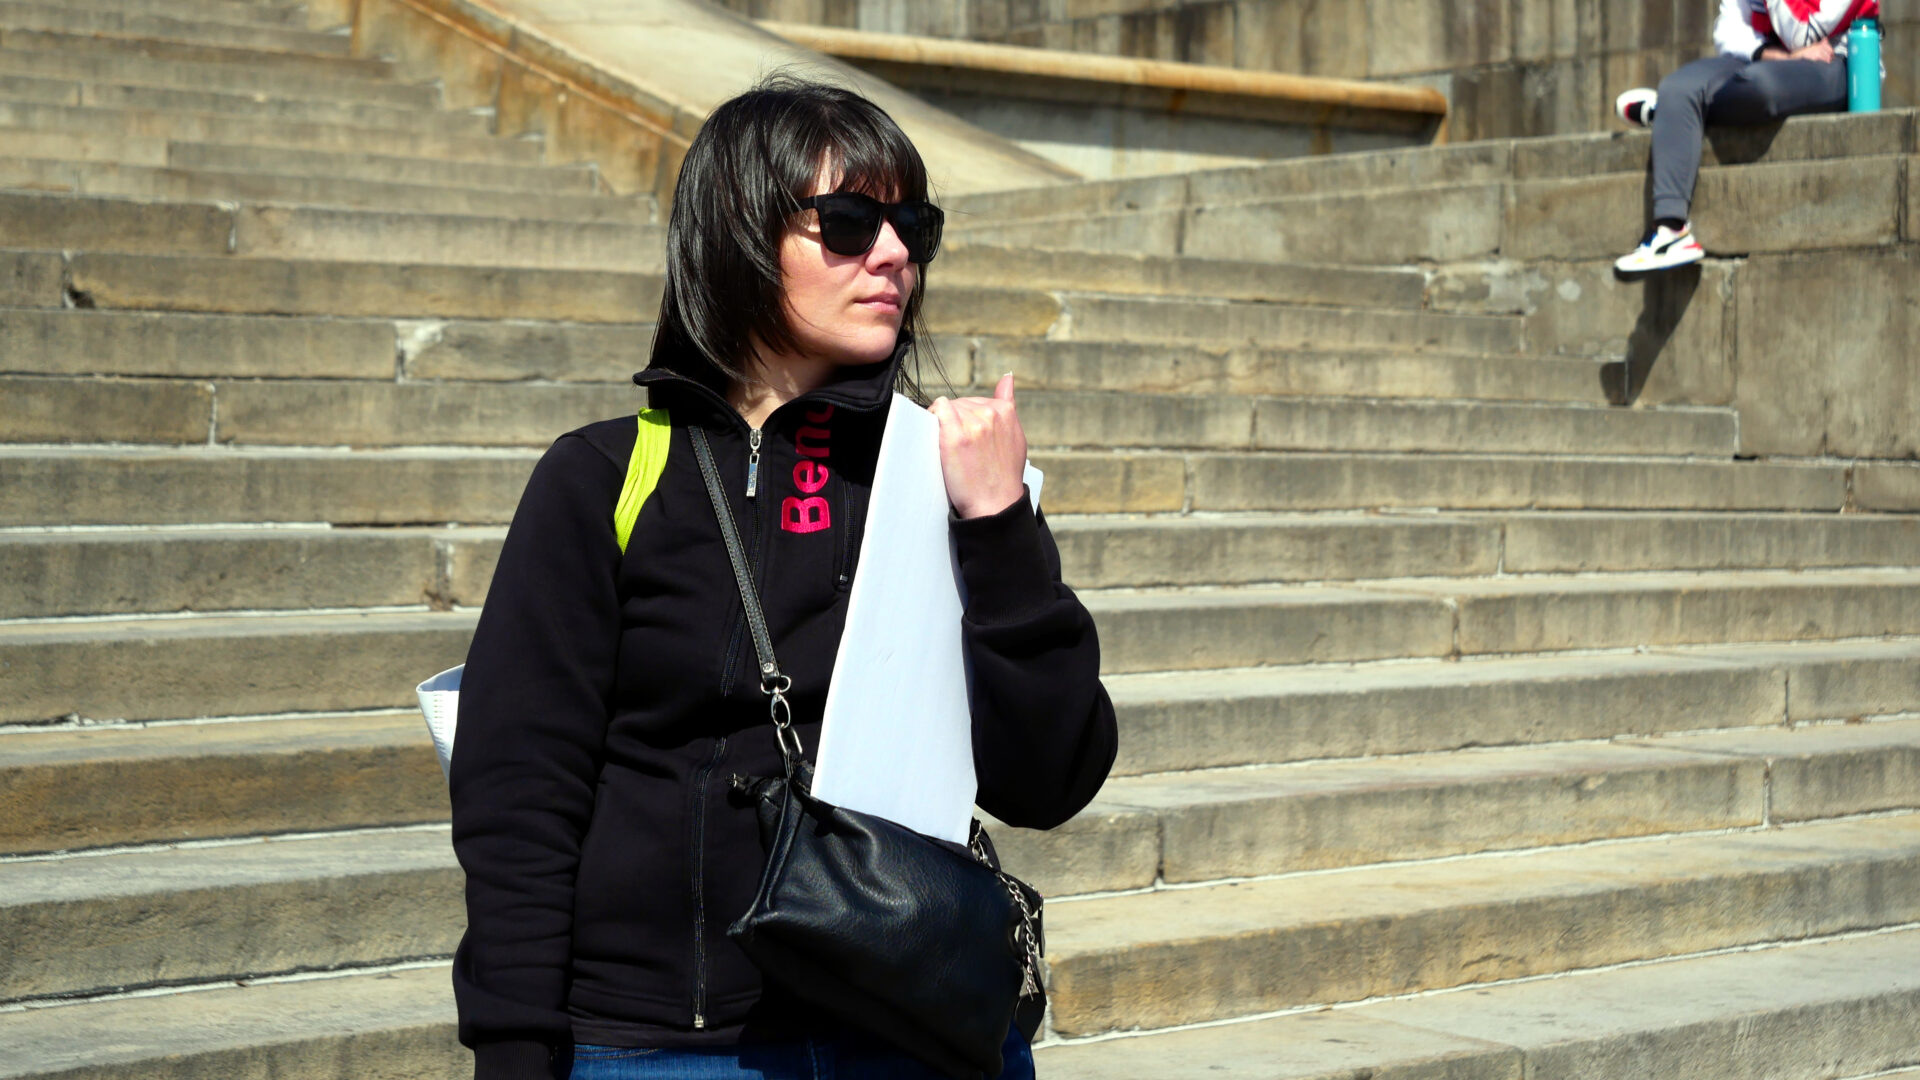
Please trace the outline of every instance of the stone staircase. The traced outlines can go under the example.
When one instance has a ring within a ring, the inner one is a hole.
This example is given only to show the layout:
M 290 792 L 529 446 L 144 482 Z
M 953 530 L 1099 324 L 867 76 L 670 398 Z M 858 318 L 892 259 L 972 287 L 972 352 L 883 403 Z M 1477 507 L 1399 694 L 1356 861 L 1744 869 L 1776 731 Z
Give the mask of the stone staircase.
M 1339 157 L 1251 170 L 960 199 L 953 245 L 933 267 L 929 317 L 953 382 L 978 387 L 1013 369 L 1067 575 L 1098 618 L 1123 737 L 1115 777 L 1089 811 L 1053 834 L 1005 833 L 1008 858 L 1048 892 L 1053 1014 L 1039 1066 L 1046 1077 L 1817 1079 L 1920 1075 L 1920 542 L 1908 465 L 1820 456 L 1751 457 L 1742 408 L 1657 380 L 1636 409 L 1611 408 L 1621 355 L 1546 303 L 1590 256 L 1562 257 L 1537 304 L 1511 194 L 1515 158 L 1562 162 L 1562 184 L 1634 184 L 1631 140 L 1568 139 Z M 544 165 L 539 141 L 491 138 L 485 114 L 454 113 L 279 0 L 0 2 L 0 861 L 0 1079 L 465 1076 L 444 966 L 464 921 L 441 779 L 410 697 L 413 682 L 460 659 L 524 476 L 555 433 L 633 410 L 659 288 L 659 208 L 609 192 L 592 167 Z M 1789 123 L 1759 164 L 1710 168 L 1706 191 L 1911 154 L 1911 117 Z M 1452 245 L 1441 188 L 1495 188 L 1500 246 L 1413 249 L 1415 227 Z M 1871 233 L 1873 208 L 1827 208 L 1828 236 Z M 1236 214 L 1239 242 L 1206 249 L 1194 220 Z M 1259 223 L 1349 234 L 1296 263 L 1302 242 Z

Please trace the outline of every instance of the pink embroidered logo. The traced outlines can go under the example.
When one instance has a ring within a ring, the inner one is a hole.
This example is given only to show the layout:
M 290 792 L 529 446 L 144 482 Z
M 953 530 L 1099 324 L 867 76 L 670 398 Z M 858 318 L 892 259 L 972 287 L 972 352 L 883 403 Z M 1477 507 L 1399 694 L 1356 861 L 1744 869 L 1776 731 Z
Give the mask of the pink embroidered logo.
M 800 428 L 795 435 L 795 448 L 802 460 L 795 465 L 793 472 L 794 485 L 807 497 L 789 496 L 782 501 L 780 526 L 785 531 L 805 534 L 831 528 L 831 508 L 827 498 L 818 494 L 826 485 L 831 474 L 827 463 L 832 432 L 825 425 L 833 416 L 834 406 L 826 405 L 805 414 L 807 425 Z

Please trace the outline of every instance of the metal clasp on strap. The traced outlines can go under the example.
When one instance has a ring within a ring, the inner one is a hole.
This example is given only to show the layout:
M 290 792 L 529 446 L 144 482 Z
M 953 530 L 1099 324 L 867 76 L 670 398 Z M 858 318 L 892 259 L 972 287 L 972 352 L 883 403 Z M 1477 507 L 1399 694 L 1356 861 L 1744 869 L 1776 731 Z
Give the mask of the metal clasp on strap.
M 774 663 L 763 663 L 761 667 L 761 688 L 769 697 L 770 718 L 776 729 L 776 738 L 789 776 L 793 775 L 799 762 L 804 759 L 804 749 L 792 722 L 791 709 L 786 696 L 792 685 L 791 677 L 782 674 Z

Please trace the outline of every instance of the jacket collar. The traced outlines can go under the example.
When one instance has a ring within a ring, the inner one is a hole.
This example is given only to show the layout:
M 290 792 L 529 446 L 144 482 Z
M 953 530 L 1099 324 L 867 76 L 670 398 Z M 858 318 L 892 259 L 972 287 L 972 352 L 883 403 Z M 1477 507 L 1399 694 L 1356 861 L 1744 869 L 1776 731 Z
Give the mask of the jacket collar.
M 796 402 L 823 403 L 859 412 L 880 411 L 890 402 L 901 366 L 913 343 L 912 334 L 902 331 L 895 350 L 889 359 L 875 363 L 842 368 L 833 381 L 798 398 Z M 656 354 L 648 367 L 633 376 L 633 383 L 643 387 L 693 390 L 695 395 L 733 415 L 734 411 L 726 400 L 725 385 L 711 366 L 698 357 L 669 354 L 664 356 Z

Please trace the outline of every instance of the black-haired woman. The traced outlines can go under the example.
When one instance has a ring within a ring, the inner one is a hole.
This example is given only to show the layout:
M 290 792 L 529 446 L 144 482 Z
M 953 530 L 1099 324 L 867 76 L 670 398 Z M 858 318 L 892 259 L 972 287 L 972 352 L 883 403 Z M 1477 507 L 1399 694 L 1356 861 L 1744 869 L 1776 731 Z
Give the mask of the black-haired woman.
M 906 368 L 941 224 L 918 152 L 884 111 L 845 89 L 778 77 L 719 107 L 693 142 L 680 174 L 669 225 L 666 281 L 650 365 L 634 378 L 671 419 L 665 459 L 626 536 L 615 522 L 637 443 L 634 417 L 595 423 L 560 437 L 535 468 L 507 536 L 468 658 L 451 782 L 454 846 L 467 876 L 468 929 L 453 966 L 462 1041 L 475 1049 L 476 1078 L 875 1079 L 938 1075 L 874 1038 L 840 1028 L 764 981 L 725 930 L 749 905 L 765 858 L 752 812 L 727 799 L 729 775 L 777 775 L 782 765 L 727 555 L 687 430 L 706 431 L 750 557 L 804 747 L 814 748 L 860 545 L 888 541 L 862 529 L 880 437 L 894 389 L 919 393 Z M 966 601 L 963 635 L 974 675 L 973 737 L 979 806 L 1009 824 L 1047 829 L 1072 817 L 1099 789 L 1116 753 L 1113 709 L 1098 680 L 1099 648 L 1089 613 L 1060 581 L 1058 552 L 1020 483 L 1026 445 L 1006 378 L 991 397 L 933 401 Z M 1031 1076 L 1031 1053 L 1013 1032 L 1005 1077 Z

